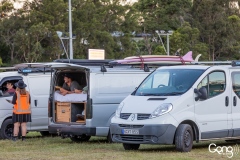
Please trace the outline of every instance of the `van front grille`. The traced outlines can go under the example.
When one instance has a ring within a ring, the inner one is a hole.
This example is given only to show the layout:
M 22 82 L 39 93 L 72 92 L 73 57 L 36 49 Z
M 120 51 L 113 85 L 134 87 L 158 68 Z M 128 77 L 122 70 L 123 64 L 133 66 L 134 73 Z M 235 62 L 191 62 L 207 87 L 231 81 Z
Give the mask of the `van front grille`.
M 149 118 L 151 114 L 137 114 L 137 120 L 142 120 L 149 119 Z M 130 116 L 132 113 L 121 113 L 120 116 L 121 119 L 123 119 L 127 120 Z
M 137 116 L 137 120 L 142 120 L 149 119 L 150 115 L 151 114 L 138 114 Z
M 125 128 L 141 128 L 145 125 L 133 125 L 123 124 L 119 124 L 120 127 Z
M 131 114 L 132 113 L 121 113 L 120 116 L 121 119 L 123 119 L 127 120 Z
M 146 143 L 151 141 L 151 136 L 143 135 L 125 135 L 119 134 L 121 135 L 114 135 L 114 138 L 120 140 L 118 141 L 133 142 L 142 142 Z

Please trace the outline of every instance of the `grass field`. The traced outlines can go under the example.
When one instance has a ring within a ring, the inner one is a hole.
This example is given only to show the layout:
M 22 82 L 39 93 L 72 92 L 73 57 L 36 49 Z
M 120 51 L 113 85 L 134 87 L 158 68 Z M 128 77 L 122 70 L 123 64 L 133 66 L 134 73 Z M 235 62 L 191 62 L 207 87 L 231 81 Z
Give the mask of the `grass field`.
M 224 141 L 214 141 L 202 142 L 194 145 L 192 151 L 188 153 L 183 153 L 175 151 L 175 147 L 172 145 L 141 145 L 139 151 L 125 151 L 122 146 L 122 144 L 114 143 L 108 143 L 105 138 L 92 137 L 89 142 L 80 143 L 76 143 L 72 142 L 69 138 L 65 139 L 61 139 L 60 137 L 42 137 L 39 133 L 35 132 L 30 132 L 27 136 L 27 138 L 25 142 L 19 141 L 15 142 L 8 140 L 0 140 L 0 160 L 55 160 L 92 160 L 96 159 L 117 160 L 139 160 L 143 159 L 152 160 L 158 160 L 162 159 L 171 160 L 186 160 L 205 159 L 203 160 L 214 159 L 218 160 L 221 159 L 231 159 L 224 155 L 220 155 L 216 153 L 209 153 L 208 148 L 209 144 L 213 142 L 219 146 L 234 146 L 237 144 L 231 143 L 227 143 Z M 240 154 L 234 154 L 233 159 L 240 159 Z

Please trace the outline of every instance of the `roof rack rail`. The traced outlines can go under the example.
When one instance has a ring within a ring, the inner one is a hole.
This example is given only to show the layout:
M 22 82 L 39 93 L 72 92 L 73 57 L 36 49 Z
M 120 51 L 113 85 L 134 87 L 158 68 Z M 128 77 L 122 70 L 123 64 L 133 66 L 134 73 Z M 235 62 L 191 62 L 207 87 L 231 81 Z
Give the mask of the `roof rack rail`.
M 27 68 L 25 67 L 33 68 L 37 68 L 46 67 L 44 64 L 46 63 L 19 63 L 21 64 L 17 64 L 13 66 L 17 69 L 20 68 Z
M 200 64 L 214 65 L 230 65 L 234 62 L 232 61 L 199 61 L 197 62 L 196 62 L 191 63 L 197 65 Z
M 52 69 L 44 65 L 46 63 L 20 63 L 22 64 L 17 64 L 13 66 L 17 69 L 18 73 L 23 73 L 21 74 L 26 75 L 30 73 L 36 73 L 43 72 L 45 75 L 45 72 L 50 72 L 51 70 Z
M 78 59 L 69 59 L 71 60 L 67 59 L 57 59 L 52 62 L 68 63 L 76 64 L 80 65 L 89 66 L 101 66 L 103 65 L 108 66 L 110 61 L 114 61 L 112 60 L 94 60 Z

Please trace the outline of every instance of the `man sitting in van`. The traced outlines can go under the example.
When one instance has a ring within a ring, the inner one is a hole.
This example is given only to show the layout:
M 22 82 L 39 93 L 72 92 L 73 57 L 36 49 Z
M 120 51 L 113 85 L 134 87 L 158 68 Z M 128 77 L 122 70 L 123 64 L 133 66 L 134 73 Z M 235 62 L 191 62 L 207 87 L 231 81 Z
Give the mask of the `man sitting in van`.
M 80 86 L 77 81 L 73 81 L 73 79 L 71 75 L 69 74 L 64 74 L 64 83 L 62 87 L 61 89 L 60 87 L 60 94 L 64 95 L 65 96 L 67 94 L 76 93 L 80 93 L 82 92 L 82 88 Z
M 4 96 L 13 95 L 15 92 L 14 86 L 12 82 L 8 81 L 6 85 L 7 90 L 8 91 L 4 92 L 3 96 L 4 94 Z

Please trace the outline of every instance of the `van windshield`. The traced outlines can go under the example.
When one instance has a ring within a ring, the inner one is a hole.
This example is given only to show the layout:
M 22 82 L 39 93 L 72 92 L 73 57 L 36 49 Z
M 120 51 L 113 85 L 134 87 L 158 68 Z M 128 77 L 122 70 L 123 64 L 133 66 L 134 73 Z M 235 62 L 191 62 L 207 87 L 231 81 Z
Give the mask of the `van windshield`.
M 161 69 L 155 71 L 144 80 L 137 90 L 136 90 L 134 95 L 141 96 L 171 96 L 180 95 L 184 93 L 189 90 L 194 83 L 198 78 L 204 71 L 205 70 L 187 69 Z

